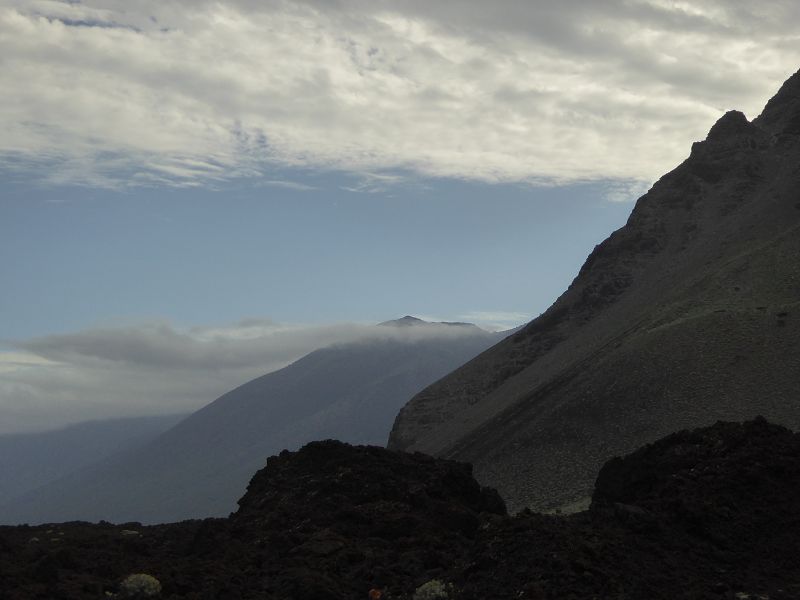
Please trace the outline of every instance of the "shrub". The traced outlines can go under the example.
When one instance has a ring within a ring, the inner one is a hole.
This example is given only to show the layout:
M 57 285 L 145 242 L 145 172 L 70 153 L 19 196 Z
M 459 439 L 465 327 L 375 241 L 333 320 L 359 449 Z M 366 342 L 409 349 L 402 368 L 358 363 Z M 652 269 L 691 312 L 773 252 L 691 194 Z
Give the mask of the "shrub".
M 447 600 L 450 596 L 450 590 L 452 586 L 444 584 L 442 581 L 435 579 L 430 581 L 429 581 L 417 588 L 413 596 L 413 600 Z
M 160 595 L 161 591 L 161 584 L 156 578 L 147 574 L 140 573 L 136 574 L 132 574 L 127 577 L 121 582 L 120 587 L 119 598 L 141 599 L 154 598 Z

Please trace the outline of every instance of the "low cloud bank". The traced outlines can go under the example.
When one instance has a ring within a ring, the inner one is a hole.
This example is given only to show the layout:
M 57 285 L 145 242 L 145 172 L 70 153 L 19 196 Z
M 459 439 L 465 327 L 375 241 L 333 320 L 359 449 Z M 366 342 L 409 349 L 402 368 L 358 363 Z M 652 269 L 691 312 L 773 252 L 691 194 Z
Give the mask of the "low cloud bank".
M 314 325 L 287 325 L 259 319 L 248 319 L 227 327 L 198 327 L 182 330 L 166 322 L 115 328 L 98 328 L 13 342 L 14 351 L 0 353 L 0 433 L 43 430 L 83 420 L 155 414 L 169 414 L 192 411 L 212 401 L 223 393 L 253 378 L 281 368 L 316 349 L 334 344 L 390 340 L 411 342 L 425 338 L 482 334 L 480 329 L 432 324 L 424 327 L 384 327 L 354 324 Z

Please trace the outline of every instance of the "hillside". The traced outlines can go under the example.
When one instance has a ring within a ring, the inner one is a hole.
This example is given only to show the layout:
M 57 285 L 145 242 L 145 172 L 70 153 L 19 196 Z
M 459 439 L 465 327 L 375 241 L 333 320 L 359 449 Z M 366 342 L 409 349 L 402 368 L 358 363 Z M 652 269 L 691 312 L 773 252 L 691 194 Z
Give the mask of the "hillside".
M 741 112 L 729 111 L 712 127 L 705 141 L 694 143 L 689 157 L 638 200 L 627 223 L 595 248 L 566 292 L 549 309 L 523 329 L 414 397 L 397 416 L 388 446 L 472 462 L 479 482 L 498 488 L 512 509 L 554 507 L 588 497 L 597 469 L 611 456 L 624 454 L 673 430 L 709 424 L 719 419 L 740 420 L 759 414 L 790 427 L 800 426 L 800 407 L 795 400 L 800 370 L 800 142 L 800 72 L 791 77 L 752 123 Z
M 84 520 L 163 522 L 212 516 L 225 516 L 233 509 L 253 472 L 262 467 L 267 457 L 284 449 L 295 449 L 312 440 L 334 438 L 352 443 L 383 444 L 398 410 L 413 395 L 501 339 L 505 334 L 489 333 L 469 324 L 437 324 L 409 317 L 375 326 L 373 336 L 361 341 L 318 349 L 286 367 L 253 380 L 227 393 L 144 446 L 34 490 L 23 497 L 0 506 L 0 522 L 8 524 Z

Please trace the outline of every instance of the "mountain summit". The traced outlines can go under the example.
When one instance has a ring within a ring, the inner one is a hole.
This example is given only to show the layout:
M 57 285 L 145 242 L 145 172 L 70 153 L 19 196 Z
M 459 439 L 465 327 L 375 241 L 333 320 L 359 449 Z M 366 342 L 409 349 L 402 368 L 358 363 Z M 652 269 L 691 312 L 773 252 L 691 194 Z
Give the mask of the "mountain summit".
M 385 326 L 417 326 L 421 325 L 428 324 L 428 322 L 413 316 L 407 315 L 399 319 L 387 321 L 381 323 L 378 325 Z
M 478 331 L 482 331 L 482 329 L 471 323 L 461 322 L 434 322 L 426 321 L 416 317 L 407 315 L 399 319 L 387 321 L 379 323 L 380 326 L 405 327 L 426 327 L 431 328 L 454 327 L 466 328 Z
M 473 462 L 478 480 L 499 490 L 512 509 L 554 507 L 586 497 L 602 462 L 673 431 L 723 420 L 743 420 L 758 414 L 794 428 L 800 425 L 797 385 L 800 377 L 800 158 L 800 72 L 788 80 L 752 123 L 738 110 L 722 115 L 705 140 L 693 144 L 690 156 L 639 199 L 626 224 L 595 248 L 568 289 L 549 309 L 518 332 L 414 397 L 397 415 L 388 446 Z

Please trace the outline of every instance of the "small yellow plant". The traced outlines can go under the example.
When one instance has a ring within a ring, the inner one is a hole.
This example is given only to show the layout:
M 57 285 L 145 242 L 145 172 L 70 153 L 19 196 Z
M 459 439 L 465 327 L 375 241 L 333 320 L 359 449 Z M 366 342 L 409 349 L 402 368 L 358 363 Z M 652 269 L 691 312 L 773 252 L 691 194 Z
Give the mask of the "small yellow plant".
M 161 584 L 156 578 L 150 575 L 141 573 L 132 574 L 127 577 L 121 582 L 118 597 L 122 598 L 137 599 L 143 599 L 154 598 L 160 595 L 161 591 Z
M 450 593 L 452 586 L 444 584 L 442 581 L 435 579 L 430 581 L 429 581 L 417 588 L 413 596 L 413 600 L 446 600 L 450 597 Z

